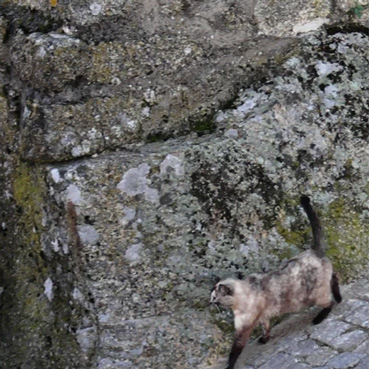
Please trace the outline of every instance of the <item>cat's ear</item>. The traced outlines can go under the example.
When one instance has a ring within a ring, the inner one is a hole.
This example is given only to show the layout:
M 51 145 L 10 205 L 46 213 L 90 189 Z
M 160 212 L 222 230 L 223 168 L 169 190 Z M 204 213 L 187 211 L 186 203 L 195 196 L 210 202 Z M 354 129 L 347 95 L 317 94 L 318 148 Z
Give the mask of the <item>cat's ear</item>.
M 214 279 L 214 284 L 216 284 L 221 281 L 221 278 L 219 276 L 215 276 Z
M 223 295 L 228 295 L 232 296 L 233 294 L 233 290 L 232 288 L 228 286 L 223 284 L 219 284 L 218 287 L 218 291 Z

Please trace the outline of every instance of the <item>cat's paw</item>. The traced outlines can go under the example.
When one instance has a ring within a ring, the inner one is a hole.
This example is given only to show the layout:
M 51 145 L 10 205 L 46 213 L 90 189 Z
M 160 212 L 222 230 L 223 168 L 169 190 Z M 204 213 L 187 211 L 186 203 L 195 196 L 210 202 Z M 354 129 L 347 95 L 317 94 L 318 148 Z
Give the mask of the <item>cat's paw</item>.
M 268 335 L 267 337 L 263 336 L 259 338 L 258 341 L 260 344 L 266 344 L 270 339 L 270 338 Z

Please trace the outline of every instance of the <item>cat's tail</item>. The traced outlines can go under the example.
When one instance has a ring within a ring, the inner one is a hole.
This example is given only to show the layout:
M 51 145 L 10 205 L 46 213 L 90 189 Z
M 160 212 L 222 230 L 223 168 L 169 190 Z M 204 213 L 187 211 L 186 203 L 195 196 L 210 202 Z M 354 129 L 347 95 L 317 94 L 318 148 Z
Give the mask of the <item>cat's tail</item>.
M 303 195 L 300 197 L 301 204 L 309 219 L 312 228 L 313 234 L 313 243 L 312 248 L 318 257 L 324 257 L 326 253 L 326 247 L 324 237 L 324 233 L 319 218 L 314 210 L 311 205 L 309 196 Z

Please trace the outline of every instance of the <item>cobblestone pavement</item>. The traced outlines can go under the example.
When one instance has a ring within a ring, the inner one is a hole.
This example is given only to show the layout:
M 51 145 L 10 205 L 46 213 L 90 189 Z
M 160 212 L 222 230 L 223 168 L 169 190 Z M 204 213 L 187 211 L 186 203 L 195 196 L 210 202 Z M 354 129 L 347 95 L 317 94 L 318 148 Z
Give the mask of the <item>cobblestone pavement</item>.
M 346 369 L 350 368 L 361 369 L 369 369 L 369 279 L 363 279 L 350 285 L 345 286 L 341 289 L 344 301 L 336 306 L 328 318 L 319 325 L 315 326 L 311 324 L 311 320 L 320 311 L 316 307 L 299 314 L 292 315 L 282 323 L 273 328 L 271 341 L 265 345 L 260 345 L 255 341 L 248 344 L 238 362 L 237 369 L 308 369 L 312 368 L 319 369 Z M 226 368 L 226 362 L 224 358 L 217 368 Z

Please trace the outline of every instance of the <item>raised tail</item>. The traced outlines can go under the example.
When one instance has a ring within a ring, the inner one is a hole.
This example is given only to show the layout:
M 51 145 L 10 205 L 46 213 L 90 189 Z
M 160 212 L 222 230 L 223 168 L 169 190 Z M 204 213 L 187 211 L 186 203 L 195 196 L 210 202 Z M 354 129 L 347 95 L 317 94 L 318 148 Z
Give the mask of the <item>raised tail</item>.
M 326 253 L 326 247 L 324 239 L 324 233 L 319 219 L 316 213 L 312 207 L 310 201 L 309 197 L 303 194 L 300 199 L 301 204 L 309 219 L 312 228 L 313 234 L 313 243 L 312 248 L 318 257 L 324 257 Z

